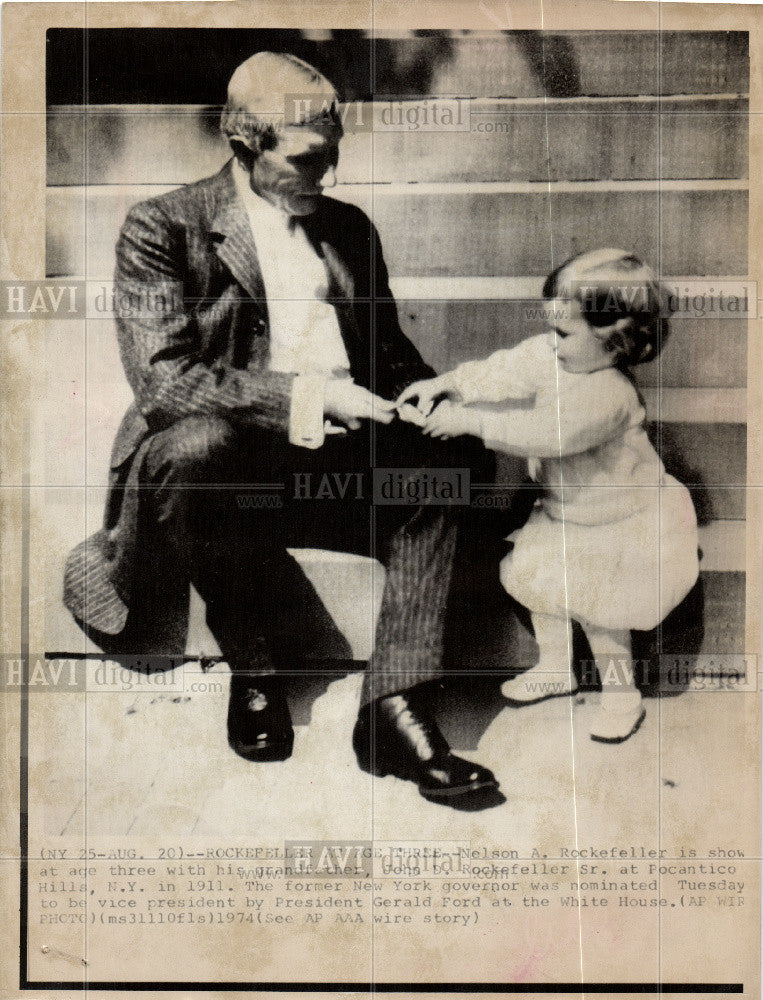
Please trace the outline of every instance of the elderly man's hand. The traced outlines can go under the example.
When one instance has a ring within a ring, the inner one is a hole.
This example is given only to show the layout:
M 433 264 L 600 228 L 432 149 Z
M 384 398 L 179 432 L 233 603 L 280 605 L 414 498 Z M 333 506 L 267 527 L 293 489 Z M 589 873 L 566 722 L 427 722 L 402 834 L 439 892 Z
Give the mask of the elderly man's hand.
M 359 429 L 362 419 L 372 419 L 385 424 L 391 423 L 395 415 L 395 404 L 372 393 L 367 389 L 357 385 L 349 379 L 330 379 L 326 382 L 324 398 L 324 412 L 326 416 L 338 419 L 350 429 Z

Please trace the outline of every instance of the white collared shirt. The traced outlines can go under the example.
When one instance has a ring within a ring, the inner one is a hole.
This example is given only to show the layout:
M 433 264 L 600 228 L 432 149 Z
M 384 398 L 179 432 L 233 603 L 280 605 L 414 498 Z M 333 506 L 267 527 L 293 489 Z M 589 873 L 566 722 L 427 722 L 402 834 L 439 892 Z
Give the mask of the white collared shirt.
M 270 346 L 270 370 L 295 374 L 290 423 L 290 441 L 309 447 L 320 447 L 325 429 L 323 417 L 323 391 L 326 377 L 349 377 L 349 361 L 340 330 L 335 309 L 326 300 L 328 293 L 328 277 L 325 265 L 310 243 L 297 217 L 291 217 L 254 193 L 249 186 L 247 173 L 235 162 L 234 171 L 235 183 L 248 215 L 265 288 L 268 309 Z

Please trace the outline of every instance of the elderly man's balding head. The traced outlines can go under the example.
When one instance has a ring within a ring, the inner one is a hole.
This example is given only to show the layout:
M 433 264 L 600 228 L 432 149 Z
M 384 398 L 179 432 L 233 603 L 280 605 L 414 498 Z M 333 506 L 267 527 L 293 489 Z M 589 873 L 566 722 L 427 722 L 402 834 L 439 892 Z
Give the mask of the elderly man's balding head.
M 316 69 L 294 55 L 260 51 L 237 67 L 229 81 L 227 100 L 221 118 L 221 129 L 231 141 L 238 140 L 254 152 L 259 152 L 264 136 L 271 136 L 282 129 L 310 125 L 323 130 L 333 127 L 341 138 L 342 131 L 337 108 L 339 98 L 331 82 Z
M 338 95 L 331 83 L 315 69 L 302 60 L 290 55 L 261 52 L 248 59 L 236 69 L 229 83 L 228 98 L 221 120 L 221 129 L 228 136 L 239 167 L 247 173 L 249 186 L 253 192 L 291 216 L 307 215 L 316 210 L 324 187 L 333 186 L 336 180 L 334 171 L 338 161 L 338 145 L 343 133 L 337 107 Z

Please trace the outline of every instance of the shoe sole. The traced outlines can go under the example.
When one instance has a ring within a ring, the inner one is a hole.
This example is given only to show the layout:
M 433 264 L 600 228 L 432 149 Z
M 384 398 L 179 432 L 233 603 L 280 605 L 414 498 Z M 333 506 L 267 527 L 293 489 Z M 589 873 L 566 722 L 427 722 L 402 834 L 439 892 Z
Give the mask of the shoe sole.
M 502 695 L 506 704 L 512 707 L 523 707 L 529 705 L 538 704 L 556 698 L 568 698 L 577 694 L 579 689 L 577 688 L 568 692 L 555 692 L 544 695 L 528 700 L 517 699 Z
M 250 762 L 275 762 L 287 760 L 292 755 L 293 747 L 293 742 L 288 743 L 281 743 L 258 747 L 237 747 L 230 744 L 231 748 L 237 755 Z
M 423 791 L 420 785 L 418 787 L 419 792 L 422 797 L 428 801 L 437 802 L 444 800 L 450 800 L 454 798 L 467 796 L 478 791 L 498 788 L 499 784 L 497 780 L 491 781 L 475 782 L 468 785 L 440 792 Z
M 646 711 L 642 710 L 641 714 L 631 729 L 626 735 L 617 737 L 604 737 L 592 734 L 589 735 L 592 741 L 608 744 L 616 744 L 623 743 L 637 732 L 641 726 L 646 716 Z
M 409 781 L 416 785 L 422 797 L 430 801 L 437 801 L 441 799 L 449 799 L 485 789 L 496 789 L 500 786 L 497 780 L 476 781 L 466 785 L 456 787 L 438 792 L 423 790 L 415 779 L 396 772 L 392 770 L 372 767 L 365 762 L 357 761 L 361 770 L 375 777 L 383 777 L 392 776 L 402 780 Z

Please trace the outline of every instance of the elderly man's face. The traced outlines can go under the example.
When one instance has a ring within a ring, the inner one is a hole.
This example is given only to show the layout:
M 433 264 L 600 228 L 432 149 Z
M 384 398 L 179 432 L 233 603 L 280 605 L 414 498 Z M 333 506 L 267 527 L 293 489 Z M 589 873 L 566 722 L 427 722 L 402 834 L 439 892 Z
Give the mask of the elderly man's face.
M 277 134 L 275 147 L 261 152 L 254 162 L 250 173 L 250 185 L 255 193 L 290 215 L 308 215 L 316 211 L 323 188 L 336 184 L 335 171 L 338 160 L 338 146 L 342 134 L 341 129 L 332 124 L 320 125 L 289 126 Z

